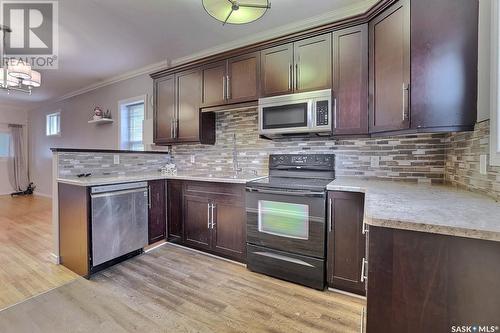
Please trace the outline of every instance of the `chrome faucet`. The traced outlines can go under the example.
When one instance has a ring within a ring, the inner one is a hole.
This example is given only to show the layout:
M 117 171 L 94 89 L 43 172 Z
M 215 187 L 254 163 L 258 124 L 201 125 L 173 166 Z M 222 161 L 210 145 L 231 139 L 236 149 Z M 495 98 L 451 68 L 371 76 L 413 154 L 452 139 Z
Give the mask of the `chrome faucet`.
M 233 172 L 237 175 L 243 170 L 239 167 L 238 158 L 237 144 L 236 137 L 236 133 L 234 133 L 233 136 Z

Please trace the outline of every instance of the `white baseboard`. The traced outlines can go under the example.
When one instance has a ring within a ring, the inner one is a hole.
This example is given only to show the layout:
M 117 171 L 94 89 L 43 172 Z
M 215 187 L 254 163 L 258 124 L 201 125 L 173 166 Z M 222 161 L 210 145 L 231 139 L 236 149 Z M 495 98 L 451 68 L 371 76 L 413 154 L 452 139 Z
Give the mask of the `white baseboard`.
M 363 296 L 356 294 L 348 292 L 333 288 L 328 287 L 328 291 L 337 293 L 356 298 L 363 300 L 367 300 L 366 296 Z
M 34 194 L 35 196 L 39 196 L 48 198 L 52 198 L 52 195 L 47 194 L 40 192 L 36 192 L 35 190 Z
M 51 253 L 50 254 L 50 260 L 55 264 L 59 265 L 60 263 L 60 256 L 55 255 L 57 254 Z

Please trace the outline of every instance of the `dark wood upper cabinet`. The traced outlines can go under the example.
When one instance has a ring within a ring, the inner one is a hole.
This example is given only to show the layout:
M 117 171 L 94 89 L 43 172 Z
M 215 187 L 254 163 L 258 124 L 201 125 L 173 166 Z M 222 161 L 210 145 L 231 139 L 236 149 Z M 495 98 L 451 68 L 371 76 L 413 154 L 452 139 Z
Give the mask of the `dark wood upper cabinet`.
M 332 47 L 331 34 L 326 34 L 305 39 L 292 43 L 278 46 L 261 51 L 261 96 L 272 96 L 300 92 L 327 89 L 331 89 L 332 79 L 331 75 L 332 61 Z
M 200 110 L 202 94 L 202 70 L 198 68 L 197 69 L 181 72 L 174 75 L 163 78 L 156 79 L 154 85 L 154 143 L 160 145 L 166 145 L 178 143 L 183 143 L 200 142 L 206 144 L 215 144 L 215 115 L 208 113 L 202 116 Z
M 160 144 L 170 143 L 175 141 L 174 135 L 174 131 L 176 112 L 175 87 L 175 77 L 173 75 L 159 79 L 155 81 L 154 97 L 155 101 L 154 122 L 154 142 Z
M 475 124 L 477 116 L 477 78 L 478 50 L 478 7 L 479 1 L 463 0 L 419 0 L 411 2 L 411 127 L 415 129 L 426 128 L 431 128 L 459 127 L 451 130 L 468 130 Z
M 286 44 L 283 45 L 263 50 L 261 53 L 261 96 L 272 96 L 293 93 L 293 44 Z
M 203 67 L 202 72 L 203 79 L 202 96 L 202 105 L 205 107 L 224 104 L 226 101 L 226 95 L 227 91 L 226 84 L 227 77 L 226 72 L 226 61 L 216 63 L 207 65 Z
M 327 89 L 331 89 L 332 81 L 331 71 L 332 65 L 332 45 L 331 34 L 327 34 L 305 39 L 294 43 L 294 66 L 293 70 L 294 92 L 300 92 Z
M 183 208 L 183 182 L 176 180 L 167 180 L 167 185 L 167 240 L 171 242 L 181 243 L 183 240 L 183 218 L 182 214 Z
M 477 81 L 478 1 L 454 0 L 433 1 L 429 0 L 420 1 L 400 0 L 370 22 L 370 129 L 372 133 L 387 132 L 410 129 L 419 132 L 459 131 L 473 129 L 477 116 Z
M 166 230 L 165 187 L 165 180 L 157 180 L 148 182 L 149 192 L 149 221 L 148 228 L 149 240 L 149 244 L 151 244 L 162 240 L 166 238 Z
M 330 287 L 362 295 L 365 295 L 365 284 L 361 280 L 361 274 L 363 262 L 365 255 L 366 240 L 362 232 L 364 211 L 364 194 L 360 193 L 340 192 L 329 192 L 328 198 L 329 218 L 327 238 L 327 282 Z
M 370 22 L 369 28 L 370 34 L 370 128 L 371 133 L 408 129 L 410 125 L 409 105 L 410 63 L 410 5 L 408 0 L 400 0 Z
M 205 65 L 202 70 L 203 81 L 202 96 L 202 107 L 208 107 L 219 106 L 227 104 L 232 104 L 250 101 L 256 101 L 259 97 L 260 52 L 246 54 L 223 61 Z
M 368 24 L 361 25 L 333 32 L 333 90 L 334 100 L 333 104 L 334 112 L 334 135 L 343 135 L 368 134 Z
M 246 54 L 238 57 L 232 58 L 227 61 L 227 74 L 228 78 L 227 85 L 227 99 L 229 103 L 237 103 L 258 100 L 259 96 L 260 86 L 259 78 L 260 72 L 260 55 L 259 51 L 254 53 Z
M 200 136 L 200 114 L 202 77 L 200 68 L 199 69 L 183 72 L 176 75 L 177 87 L 177 105 L 178 109 L 176 135 L 175 136 L 178 142 L 199 142 Z

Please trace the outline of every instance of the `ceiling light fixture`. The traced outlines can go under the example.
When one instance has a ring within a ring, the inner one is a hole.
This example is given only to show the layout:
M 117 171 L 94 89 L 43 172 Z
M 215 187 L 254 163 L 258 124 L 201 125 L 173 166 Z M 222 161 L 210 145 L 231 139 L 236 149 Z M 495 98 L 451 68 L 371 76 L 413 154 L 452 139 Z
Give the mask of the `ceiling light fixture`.
M 202 0 L 203 7 L 208 14 L 219 21 L 223 23 L 223 25 L 228 24 L 246 24 L 255 21 L 260 18 L 271 8 L 271 4 L 269 0 L 243 0 L 242 2 L 235 0 Z
M 7 26 L 0 25 L 0 31 L 2 34 L 2 40 L 0 52 L 0 90 L 4 90 L 8 93 L 15 91 L 26 93 L 32 95 L 32 89 L 41 86 L 41 74 L 31 68 L 31 66 L 20 59 L 8 59 L 4 52 L 6 43 L 5 42 L 7 33 L 11 33 L 13 31 Z

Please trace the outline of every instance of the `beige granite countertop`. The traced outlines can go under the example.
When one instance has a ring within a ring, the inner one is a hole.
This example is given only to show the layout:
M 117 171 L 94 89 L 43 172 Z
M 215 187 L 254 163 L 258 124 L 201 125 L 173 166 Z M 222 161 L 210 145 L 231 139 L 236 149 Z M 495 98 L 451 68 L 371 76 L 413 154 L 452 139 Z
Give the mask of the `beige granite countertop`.
M 265 176 L 256 176 L 252 174 L 241 174 L 237 177 L 228 174 L 191 172 L 178 172 L 174 175 L 167 174 L 163 174 L 159 172 L 137 175 L 111 176 L 93 176 L 85 178 L 69 177 L 61 177 L 56 180 L 61 183 L 79 186 L 95 186 L 116 184 L 123 183 L 144 181 L 164 179 L 174 179 L 183 180 L 202 181 L 240 184 L 244 184 L 250 181 L 262 178 Z
M 467 191 L 448 185 L 415 184 L 403 182 L 376 180 L 365 180 L 357 178 L 339 178 L 328 185 L 327 190 L 365 193 L 365 223 L 374 226 L 393 228 L 480 239 L 496 241 L 500 241 L 500 203 L 486 196 Z

